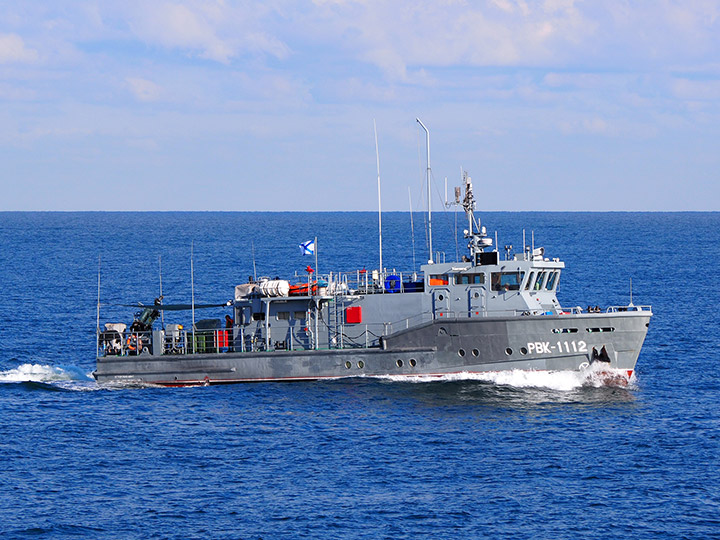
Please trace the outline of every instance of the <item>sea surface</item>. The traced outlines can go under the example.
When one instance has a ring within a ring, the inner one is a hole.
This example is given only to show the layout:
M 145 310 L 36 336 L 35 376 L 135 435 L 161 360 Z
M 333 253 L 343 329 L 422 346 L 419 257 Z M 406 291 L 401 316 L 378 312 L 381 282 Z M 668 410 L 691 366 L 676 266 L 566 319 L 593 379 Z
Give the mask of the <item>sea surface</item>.
M 315 265 L 314 257 L 303 257 L 297 244 L 317 237 L 319 272 L 378 267 L 377 215 L 373 213 L 0 213 L 0 539 L 366 538 L 697 539 L 720 538 L 720 213 L 484 213 L 483 222 L 503 250 L 522 251 L 523 238 L 566 262 L 557 295 L 564 306 L 615 305 L 629 302 L 631 278 L 634 304 L 653 305 L 654 316 L 631 385 L 618 387 L 577 373 L 513 373 L 413 381 L 350 379 L 327 382 L 267 383 L 191 388 L 102 388 L 93 381 L 99 269 L 101 322 L 131 322 L 134 302 L 152 302 L 162 286 L 166 302 L 187 303 L 191 296 L 191 251 L 196 302 L 213 303 L 231 300 L 234 287 L 251 275 L 287 277 Z M 384 266 L 410 272 L 428 258 L 423 214 L 410 214 L 383 214 Z M 441 211 L 433 216 L 434 245 L 448 261 L 464 254 L 464 215 Z M 177 313 L 172 322 L 190 322 Z

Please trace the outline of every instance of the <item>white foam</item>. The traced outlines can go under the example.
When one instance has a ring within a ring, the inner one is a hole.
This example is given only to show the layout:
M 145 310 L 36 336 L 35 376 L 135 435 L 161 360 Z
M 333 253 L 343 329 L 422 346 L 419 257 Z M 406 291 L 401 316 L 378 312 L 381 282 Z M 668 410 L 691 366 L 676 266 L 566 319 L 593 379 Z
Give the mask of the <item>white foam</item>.
M 63 381 L 88 381 L 92 380 L 91 376 L 79 368 L 72 366 L 55 366 L 27 363 L 10 370 L 0 372 L 0 382 L 40 382 L 47 383 Z
M 512 370 L 491 372 L 471 373 L 465 372 L 453 374 L 430 376 L 388 376 L 387 378 L 393 381 L 401 381 L 421 383 L 442 381 L 446 382 L 459 381 L 481 381 L 519 388 L 542 388 L 560 391 L 571 391 L 583 387 L 593 387 L 612 386 L 627 387 L 634 383 L 635 377 L 628 377 L 626 370 L 611 369 L 599 364 L 594 364 L 579 371 L 552 371 Z

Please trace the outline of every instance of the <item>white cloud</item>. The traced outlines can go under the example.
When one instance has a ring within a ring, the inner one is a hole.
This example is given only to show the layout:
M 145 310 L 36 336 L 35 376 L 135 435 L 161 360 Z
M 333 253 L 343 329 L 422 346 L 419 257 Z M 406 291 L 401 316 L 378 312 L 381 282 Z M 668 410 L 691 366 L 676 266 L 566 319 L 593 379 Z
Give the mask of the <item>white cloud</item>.
M 124 80 L 132 94 L 140 101 L 146 102 L 155 101 L 162 95 L 162 88 L 153 82 L 145 79 L 129 77 Z
M 281 59 L 289 55 L 289 49 L 283 42 L 264 30 L 261 23 L 262 19 L 270 10 L 261 3 L 239 6 L 221 1 L 206 1 L 192 0 L 185 2 L 144 2 L 135 4 L 124 17 L 129 20 L 132 30 L 139 39 L 147 43 L 160 45 L 172 49 L 183 49 L 199 57 L 227 64 L 240 55 L 246 52 L 268 54 Z
M 153 3 L 146 4 L 144 9 L 140 10 L 133 22 L 134 29 L 140 38 L 151 43 L 157 43 L 166 47 L 179 47 L 199 51 L 199 56 L 221 62 L 227 63 L 235 53 L 233 46 L 218 37 L 212 23 L 212 20 L 208 20 L 212 13 L 203 13 L 181 4 L 171 3 Z
M 596 25 L 577 9 L 572 1 L 549 0 L 543 4 L 512 0 L 487 0 L 472 3 L 456 0 L 417 0 L 413 2 L 386 2 L 375 0 L 316 3 L 317 9 L 304 15 L 298 23 L 314 35 L 325 36 L 326 41 L 336 43 L 356 58 L 375 65 L 391 80 L 417 82 L 408 74 L 420 68 L 464 66 L 499 66 L 564 65 L 577 55 L 578 43 L 593 33 Z
M 0 64 L 7 63 L 27 63 L 36 61 L 38 58 L 38 53 L 33 49 L 28 48 L 21 37 L 16 34 L 0 34 Z

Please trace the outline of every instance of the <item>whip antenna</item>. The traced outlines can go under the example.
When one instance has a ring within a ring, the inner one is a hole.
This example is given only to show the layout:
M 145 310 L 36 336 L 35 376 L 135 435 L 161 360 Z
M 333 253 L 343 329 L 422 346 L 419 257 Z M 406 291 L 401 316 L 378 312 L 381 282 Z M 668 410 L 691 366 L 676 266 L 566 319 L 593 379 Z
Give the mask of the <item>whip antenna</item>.
M 378 196 L 378 211 L 379 233 L 379 261 L 380 271 L 382 275 L 383 269 L 382 235 L 382 224 L 381 201 L 381 182 L 380 178 L 379 155 L 377 132 L 375 119 L 373 120 L 376 152 L 377 174 Z

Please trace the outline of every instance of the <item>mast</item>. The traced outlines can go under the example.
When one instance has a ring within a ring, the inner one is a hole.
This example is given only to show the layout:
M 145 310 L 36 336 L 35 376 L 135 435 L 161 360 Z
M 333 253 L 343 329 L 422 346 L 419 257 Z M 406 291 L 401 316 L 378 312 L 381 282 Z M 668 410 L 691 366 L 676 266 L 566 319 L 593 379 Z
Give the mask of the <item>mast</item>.
M 427 162 L 427 199 L 428 221 L 429 258 L 428 261 L 429 265 L 433 263 L 432 228 L 431 213 L 431 193 L 430 178 L 431 174 L 430 161 L 430 144 L 429 131 L 420 119 L 416 117 L 416 120 L 424 130 L 426 134 Z
M 465 195 L 462 204 L 468 219 L 468 228 L 464 232 L 464 237 L 469 240 L 468 245 L 473 265 L 477 265 L 478 255 L 492 245 L 492 239 L 487 237 L 486 228 L 481 226 L 479 218 L 476 222 L 474 214 L 476 203 L 473 193 L 472 186 L 472 181 L 467 172 L 463 171 L 463 179 L 465 186 Z
M 99 254 L 98 259 L 98 275 L 97 308 L 96 331 L 96 356 L 100 355 L 99 354 L 100 326 L 99 327 L 100 311 L 100 294 L 101 272 L 101 257 Z
M 382 233 L 382 224 L 381 201 L 381 186 L 379 162 L 379 154 L 377 134 L 376 123 L 373 119 L 374 129 L 376 152 L 377 174 L 378 196 L 378 211 L 379 233 L 379 263 L 381 275 L 382 275 L 383 269 Z

